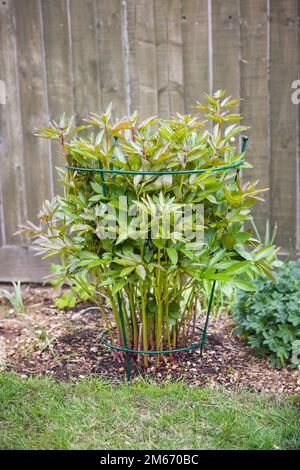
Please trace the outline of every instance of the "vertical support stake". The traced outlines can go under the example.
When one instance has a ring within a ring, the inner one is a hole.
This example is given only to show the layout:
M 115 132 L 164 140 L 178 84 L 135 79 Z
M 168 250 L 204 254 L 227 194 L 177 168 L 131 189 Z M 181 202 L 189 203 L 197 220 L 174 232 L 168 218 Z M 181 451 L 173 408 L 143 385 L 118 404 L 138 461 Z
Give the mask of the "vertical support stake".
M 107 195 L 105 180 L 105 176 L 104 173 L 101 172 L 101 176 L 102 186 L 103 196 L 106 197 Z M 103 167 L 103 166 L 101 161 L 99 159 L 99 166 L 102 171 Z
M 207 313 L 202 335 L 200 353 L 200 357 L 202 357 L 203 348 L 206 341 L 207 331 L 210 314 L 213 300 L 216 283 L 216 280 L 214 280 L 213 283 L 209 301 Z
M 241 152 L 244 153 L 246 149 L 247 144 L 249 139 L 248 136 L 244 136 L 246 135 L 242 136 L 242 147 Z M 240 169 L 238 168 L 236 172 L 235 181 L 236 181 L 239 174 L 240 173 Z
M 120 317 L 122 331 L 124 343 L 124 347 L 126 350 L 128 346 L 126 332 L 125 324 L 123 315 L 123 311 L 121 298 L 119 292 L 117 294 L 118 305 Z M 131 379 L 131 368 L 130 359 L 128 351 L 125 352 L 126 358 L 126 373 L 127 379 L 130 383 Z

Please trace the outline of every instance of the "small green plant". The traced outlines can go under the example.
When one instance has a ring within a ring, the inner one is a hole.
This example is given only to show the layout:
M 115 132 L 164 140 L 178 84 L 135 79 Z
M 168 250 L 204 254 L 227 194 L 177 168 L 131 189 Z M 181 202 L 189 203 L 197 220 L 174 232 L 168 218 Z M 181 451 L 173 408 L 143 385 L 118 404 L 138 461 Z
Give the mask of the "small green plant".
M 71 308 L 75 307 L 79 302 L 85 301 L 89 300 L 94 293 L 94 286 L 88 281 L 87 277 L 87 273 L 84 272 L 76 276 L 70 280 L 66 280 L 64 275 L 60 278 L 60 272 L 64 270 L 63 266 L 58 264 L 51 264 L 51 268 L 54 278 L 51 275 L 48 279 L 56 291 L 61 293 L 56 297 L 55 301 L 55 305 L 58 309 Z M 68 285 L 68 289 L 61 292 L 61 287 L 66 284 Z
M 55 306 L 59 309 L 61 310 L 67 308 L 73 308 L 76 306 L 78 299 L 76 293 L 70 289 L 63 293 L 55 299 Z
M 6 299 L 10 303 L 14 310 L 15 318 L 3 319 L 2 322 L 14 322 L 18 324 L 23 328 L 27 330 L 35 341 L 39 350 L 49 349 L 52 354 L 54 354 L 53 345 L 52 347 L 53 340 L 49 336 L 44 327 L 35 319 L 26 312 L 26 308 L 23 301 L 22 294 L 21 282 L 12 282 L 13 289 L 12 293 L 6 289 L 0 289 L 0 295 Z
M 30 335 L 33 339 L 37 348 L 41 351 L 48 349 L 54 357 L 54 350 L 53 346 L 54 338 L 51 338 L 43 326 L 35 319 L 30 315 L 23 313 L 17 312 L 15 318 L 6 318 L 0 321 L 1 322 L 12 322 L 16 323 L 22 327 L 20 328 L 26 329 Z
M 264 236 L 262 236 L 257 227 L 253 218 L 250 221 L 255 233 L 257 242 L 259 243 L 260 249 L 267 248 L 265 252 L 267 261 L 272 267 L 274 269 L 282 265 L 282 261 L 278 259 L 277 253 L 278 255 L 279 248 L 274 244 L 277 232 L 277 228 L 276 224 L 271 232 L 269 221 L 267 220 L 265 225 Z M 227 283 L 219 281 L 216 288 L 214 298 L 212 312 L 215 316 L 219 316 L 225 313 L 231 313 L 233 307 L 237 300 L 237 296 L 238 288 Z M 203 289 L 203 303 L 202 308 L 207 309 L 209 298 L 209 286 L 204 282 Z
M 41 324 L 41 323 L 30 315 L 26 314 L 18 314 L 17 318 L 9 320 L 2 320 L 5 321 L 12 321 L 19 324 L 23 328 L 25 328 L 33 339 L 39 351 L 49 350 L 54 357 L 54 350 L 53 346 L 54 338 L 51 338 L 44 327 Z
M 255 222 L 253 218 L 251 218 L 251 224 L 254 230 L 257 239 L 261 247 L 265 247 L 272 246 L 275 248 L 269 251 L 266 257 L 268 261 L 274 268 L 281 266 L 282 262 L 278 258 L 278 253 L 281 248 L 274 245 L 277 233 L 277 224 L 275 224 L 271 232 L 270 223 L 267 219 L 265 226 L 264 235 L 261 235 Z
M 43 208 L 39 215 L 40 225 L 29 223 L 19 231 L 30 235 L 44 257 L 60 255 L 63 266 L 59 274 L 61 279 L 72 280 L 86 273 L 93 288 L 91 299 L 95 302 L 107 324 L 111 340 L 116 345 L 125 346 L 124 328 L 128 341 L 128 346 L 135 349 L 152 350 L 170 349 L 187 345 L 197 323 L 202 320 L 199 307 L 207 302 L 203 290 L 211 290 L 213 280 L 228 288 L 253 289 L 252 279 L 263 273 L 271 276 L 271 266 L 267 258 L 274 250 L 273 246 L 261 247 L 250 229 L 244 229 L 244 221 L 251 219 L 251 206 L 258 200 L 263 189 L 256 189 L 256 182 L 243 183 L 236 169 L 251 166 L 244 161 L 245 152 L 240 152 L 235 140 L 237 136 L 248 128 L 237 124 L 243 118 L 232 110 L 240 101 L 225 97 L 224 91 L 218 91 L 211 97 L 206 95 L 206 104 L 197 104 L 196 109 L 207 116 L 203 122 L 199 115 L 178 115 L 165 121 L 154 116 L 139 123 L 137 113 L 116 120 L 112 119 L 110 105 L 104 114 L 92 114 L 85 120 L 87 125 L 72 129 L 72 120 L 66 121 L 64 117 L 36 133 L 40 137 L 57 141 L 67 165 L 73 167 L 60 171 L 64 194 L 44 203 Z M 195 213 L 185 219 L 186 228 L 194 233 L 204 232 L 203 245 L 195 244 L 176 230 L 182 207 L 200 204 L 203 208 L 204 218 L 199 221 Z M 109 318 L 103 305 L 103 292 L 113 315 L 113 321 Z M 155 236 L 147 219 L 149 215 L 157 224 Z M 130 209 L 126 212 L 119 202 L 125 199 Z M 125 315 L 123 326 L 120 315 L 120 305 Z M 148 355 L 144 354 L 144 366 L 148 367 Z M 104 174 L 94 171 L 100 169 L 113 172 Z M 84 168 L 88 171 L 73 171 L 75 167 Z M 156 359 L 157 366 L 161 358 L 158 353 Z M 124 231 L 124 211 L 127 227 Z M 169 220 L 169 228 L 165 227 L 165 220 Z
M 22 296 L 21 282 L 19 281 L 17 282 L 13 282 L 12 285 L 13 289 L 12 292 L 11 292 L 6 289 L 0 289 L 0 295 L 6 299 L 11 305 L 15 312 L 15 313 L 19 313 L 24 314 L 26 310 L 25 307 Z
M 290 261 L 281 265 L 277 270 L 275 276 L 276 281 L 274 282 L 265 278 L 259 278 L 254 281 L 255 292 L 239 292 L 237 302 L 233 309 L 233 315 L 235 320 L 238 325 L 237 332 L 248 341 L 251 346 L 260 354 L 265 354 L 269 356 L 270 364 L 277 367 L 282 367 L 289 362 L 294 367 L 299 366 L 300 361 L 300 261 Z

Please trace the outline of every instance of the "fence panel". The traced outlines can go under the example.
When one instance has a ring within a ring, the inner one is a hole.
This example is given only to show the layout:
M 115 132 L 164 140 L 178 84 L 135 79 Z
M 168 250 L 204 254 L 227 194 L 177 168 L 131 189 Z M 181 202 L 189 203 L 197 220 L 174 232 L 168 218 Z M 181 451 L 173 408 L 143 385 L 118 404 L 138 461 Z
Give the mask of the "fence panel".
M 44 199 L 59 191 L 55 166 L 63 166 L 63 161 L 58 155 L 57 148 L 33 136 L 34 129 L 65 112 L 79 120 L 89 111 L 101 111 L 112 101 L 118 116 L 138 108 L 142 118 L 158 113 L 163 117 L 175 112 L 191 112 L 191 105 L 202 98 L 202 94 L 223 87 L 230 95 L 243 98 L 241 110 L 245 117 L 245 124 L 250 125 L 248 157 L 256 169 L 244 173 L 247 178 L 259 179 L 262 186 L 270 188 L 265 201 L 255 212 L 258 225 L 263 232 L 267 219 L 273 225 L 278 224 L 278 243 L 286 253 L 299 249 L 299 129 L 299 106 L 291 102 L 292 82 L 299 78 L 299 8 L 297 0 L 225 0 L 99 0 L 7 0 L 0 3 L 0 80 L 5 83 L 6 93 L 5 104 L 0 99 L 0 281 L 18 280 L 27 281 L 39 281 L 49 270 L 49 263 L 36 258 L 25 237 L 12 237 L 19 224 L 28 218 L 34 219 Z

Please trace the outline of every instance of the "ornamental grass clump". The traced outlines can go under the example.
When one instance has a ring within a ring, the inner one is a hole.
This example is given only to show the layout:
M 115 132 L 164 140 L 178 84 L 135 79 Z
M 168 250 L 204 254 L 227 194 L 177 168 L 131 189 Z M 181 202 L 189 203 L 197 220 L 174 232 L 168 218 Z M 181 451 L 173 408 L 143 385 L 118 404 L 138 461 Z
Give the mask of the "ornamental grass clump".
M 124 331 L 120 315 L 120 307 L 124 314 L 124 325 L 128 348 L 147 350 L 173 349 L 187 345 L 203 320 L 201 306 L 204 302 L 203 293 L 210 290 L 215 279 L 224 291 L 236 288 L 252 290 L 252 279 L 263 273 L 271 276 L 271 266 L 267 259 L 273 246 L 262 248 L 249 229 L 244 228 L 244 222 L 251 218 L 250 209 L 263 190 L 256 188 L 256 182 L 242 183 L 238 170 L 250 166 L 244 162 L 244 153 L 239 150 L 237 136 L 247 128 L 238 124 L 242 116 L 230 112 L 240 101 L 224 97 L 224 91 L 219 91 L 212 97 L 206 96 L 206 104 L 196 104 L 195 109 L 206 115 L 206 120 L 202 121 L 199 115 L 178 115 L 165 121 L 154 116 L 140 123 L 137 113 L 118 119 L 112 119 L 111 106 L 102 114 L 91 114 L 81 126 L 73 128 L 72 121 L 64 118 L 37 132 L 40 137 L 57 141 L 68 168 L 59 170 L 64 193 L 45 203 L 39 215 L 40 225 L 30 223 L 20 229 L 31 236 L 43 257 L 59 255 L 62 261 L 62 268 L 56 273 L 61 279 L 78 280 L 83 273 L 93 286 L 91 298 L 99 309 L 106 323 L 111 343 L 124 347 Z M 185 233 L 178 231 L 178 223 L 182 218 L 183 210 L 190 207 L 202 210 L 189 210 L 184 220 Z M 102 169 L 110 172 L 84 171 L 80 169 L 97 170 Z M 147 368 L 149 357 L 145 354 L 143 359 Z M 162 357 L 159 353 L 156 358 L 157 365 Z M 112 314 L 107 313 L 106 305 L 110 307 Z

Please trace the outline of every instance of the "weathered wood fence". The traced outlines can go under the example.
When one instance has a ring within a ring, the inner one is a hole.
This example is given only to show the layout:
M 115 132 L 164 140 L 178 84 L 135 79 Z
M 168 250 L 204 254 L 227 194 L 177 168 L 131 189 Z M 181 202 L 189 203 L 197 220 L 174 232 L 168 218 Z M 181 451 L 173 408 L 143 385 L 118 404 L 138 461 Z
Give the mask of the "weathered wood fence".
M 299 230 L 299 107 L 291 102 L 292 84 L 299 76 L 299 19 L 300 3 L 296 0 L 0 0 L 0 79 L 6 86 L 6 103 L 0 105 L 0 280 L 16 279 L 38 281 L 48 266 L 33 255 L 25 239 L 13 237 L 18 223 L 35 218 L 43 200 L 50 197 L 57 189 L 55 166 L 62 163 L 50 145 L 33 137 L 33 130 L 64 112 L 80 117 L 90 111 L 100 111 L 111 101 L 121 115 L 137 108 L 142 116 L 157 114 L 165 116 L 176 111 L 189 112 L 190 106 L 206 92 L 222 88 L 235 97 L 243 97 L 241 110 L 245 117 L 245 123 L 251 126 L 248 159 L 255 164 L 255 169 L 247 174 L 271 189 L 256 215 L 262 230 L 267 220 L 278 225 L 278 243 L 287 251 L 297 249 Z

